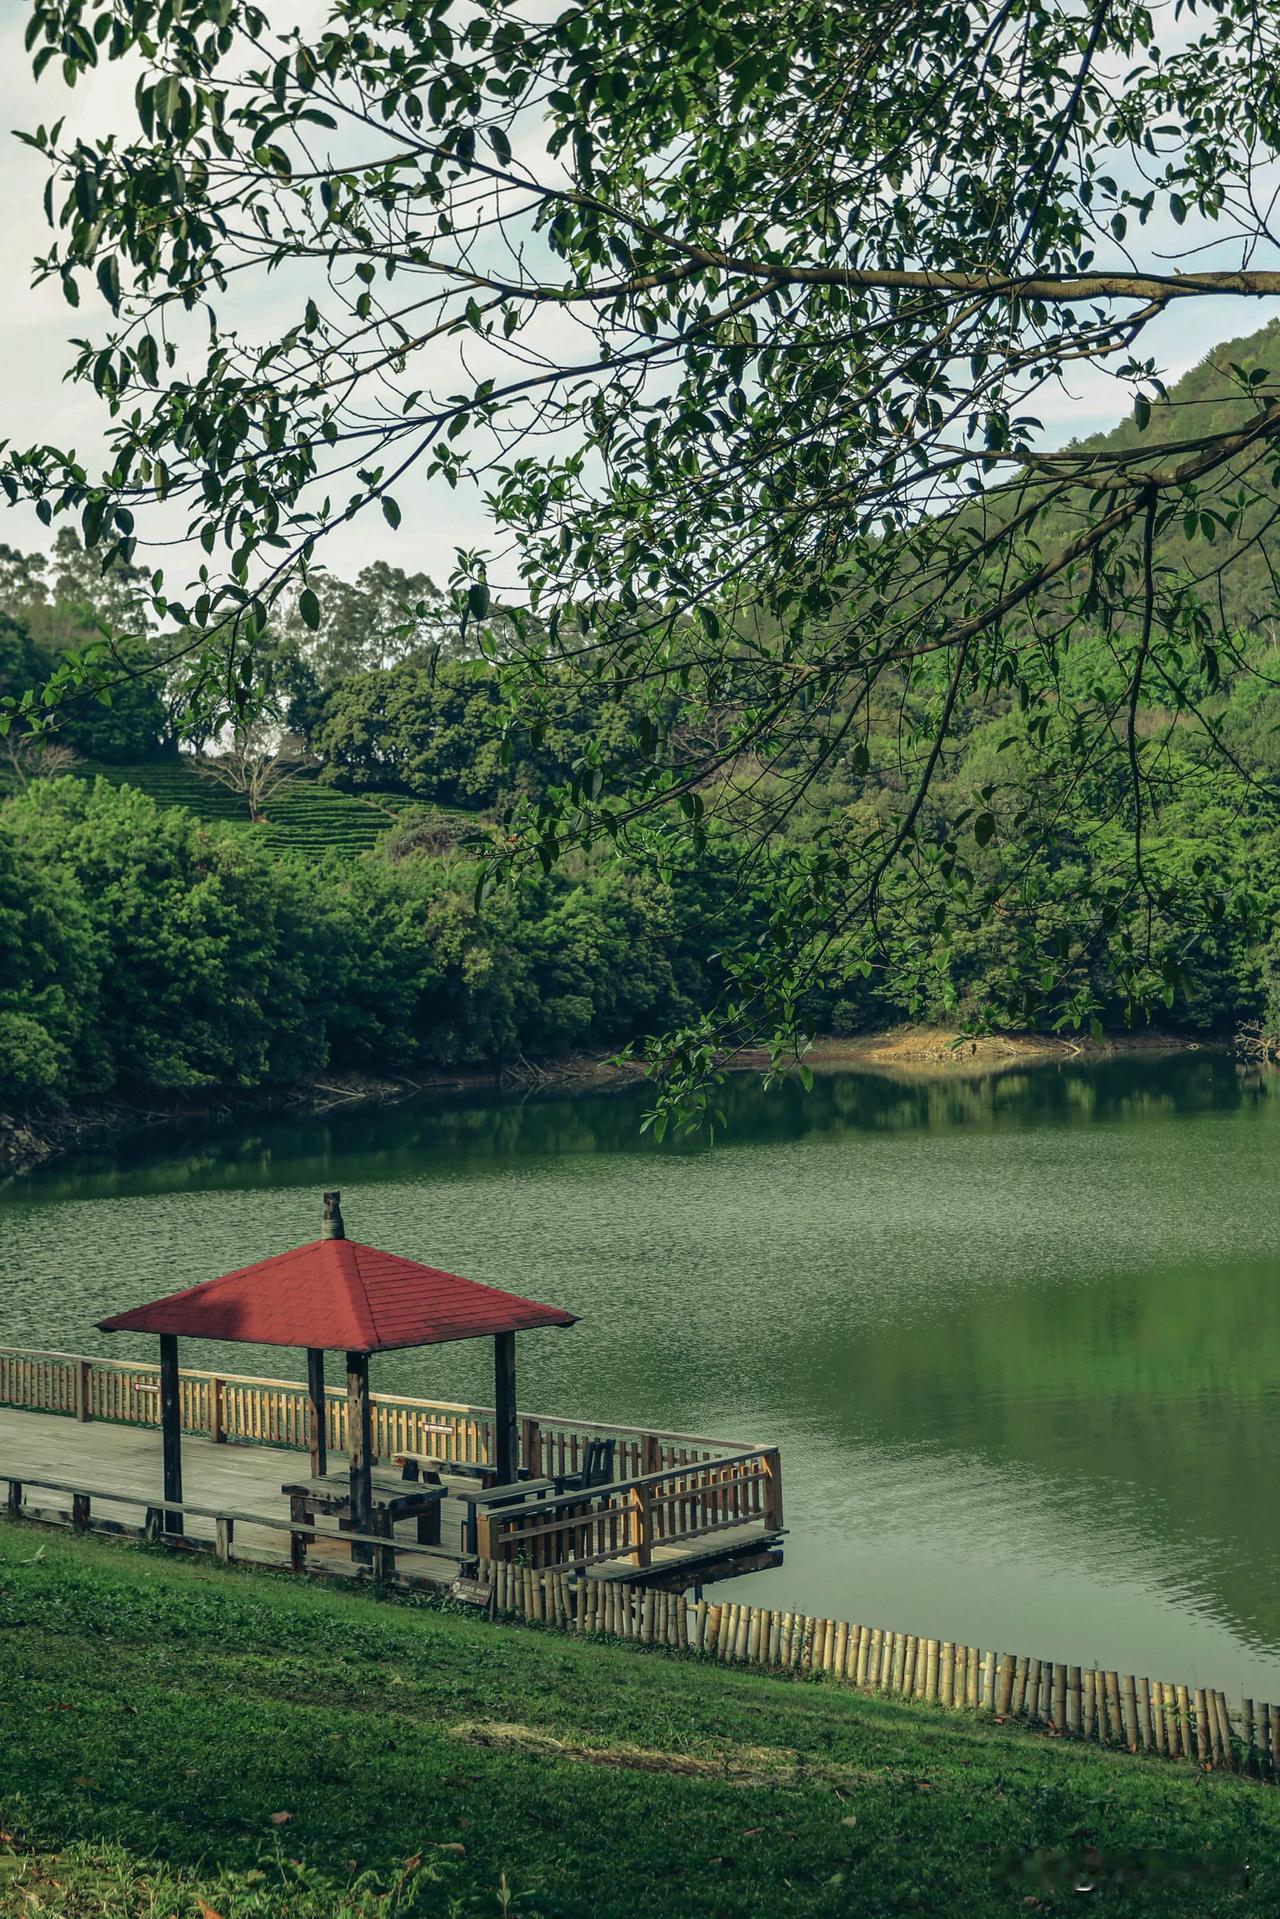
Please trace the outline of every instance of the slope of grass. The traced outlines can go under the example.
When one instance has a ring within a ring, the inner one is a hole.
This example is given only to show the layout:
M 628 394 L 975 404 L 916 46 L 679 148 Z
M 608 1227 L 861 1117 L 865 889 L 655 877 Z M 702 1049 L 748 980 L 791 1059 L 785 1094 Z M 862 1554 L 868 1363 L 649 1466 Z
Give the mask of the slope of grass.
M 1079 1910 L 1087 1882 L 1108 1914 L 1272 1913 L 1280 1902 L 1280 1795 L 1245 1781 L 1093 1750 L 931 1709 L 864 1698 L 820 1681 L 790 1682 L 648 1652 L 499 1626 L 436 1607 L 377 1603 L 365 1595 L 70 1537 L 0 1522 L 0 1822 L 11 1855 L 0 1864 L 0 1912 L 71 1915 L 249 1915 L 542 1913 L 573 1919 L 632 1919 L 636 1916 L 987 1914 Z

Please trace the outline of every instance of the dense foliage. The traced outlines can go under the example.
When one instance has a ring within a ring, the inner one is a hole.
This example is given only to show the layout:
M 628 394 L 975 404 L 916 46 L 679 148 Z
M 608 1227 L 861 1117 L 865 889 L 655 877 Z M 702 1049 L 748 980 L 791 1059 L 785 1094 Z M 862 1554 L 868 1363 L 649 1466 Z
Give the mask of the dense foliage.
M 1280 142 L 1274 12 L 1250 0 L 1114 1 L 976 0 L 971 5 L 651 4 L 590 0 L 555 11 L 494 0 L 334 0 L 304 28 L 249 0 L 29 0 L 29 50 L 68 83 L 107 61 L 136 73 L 133 116 L 104 141 L 61 119 L 27 136 L 48 164 L 49 246 L 36 271 L 92 311 L 69 370 L 101 399 L 110 451 L 98 469 L 48 443 L 5 452 L 0 482 L 48 523 L 73 515 L 96 556 L 147 569 L 144 592 L 190 730 L 270 701 L 281 613 L 315 633 L 329 622 L 326 537 L 365 512 L 395 528 L 428 510 L 424 487 L 484 486 L 501 558 L 461 553 L 448 595 L 458 625 L 501 661 L 503 696 L 519 727 L 568 673 L 639 709 L 624 755 L 593 734 L 566 775 L 528 787 L 490 858 L 496 874 L 606 846 L 635 864 L 696 861 L 714 816 L 773 898 L 769 939 L 726 949 L 724 998 L 653 1055 L 676 1092 L 694 1095 L 723 1042 L 792 1033 L 839 937 L 869 966 L 939 967 L 986 894 L 994 811 L 982 792 L 954 835 L 926 835 L 954 731 L 983 692 L 1013 698 L 1054 731 L 1078 642 L 1105 641 L 1115 672 L 1078 683 L 1054 749 L 1057 819 L 1121 737 L 1129 795 L 1107 864 L 1082 863 L 1077 911 L 1132 1004 L 1150 1007 L 1167 985 L 1156 923 L 1202 940 L 1236 903 L 1215 883 L 1231 852 L 1219 842 L 1183 873 L 1153 862 L 1153 834 L 1177 759 L 1136 723 L 1152 699 L 1195 726 L 1220 676 L 1244 669 L 1222 564 L 1256 552 L 1272 521 L 1280 384 L 1264 357 L 1231 365 L 1229 403 L 1164 419 L 1153 323 L 1208 300 L 1258 301 L 1280 293 L 1267 214 Z M 1140 443 L 1062 448 L 1040 426 L 1041 400 L 1084 366 L 1111 376 Z M 1088 1019 L 1097 998 L 1051 926 L 995 1008 L 1038 1003 L 1064 1023 Z M 810 800 L 850 744 L 901 767 L 870 812 L 822 818 Z M 420 579 L 405 622 L 440 639 L 443 604 Z M 119 670 L 109 653 L 57 682 L 54 697 Z M 782 857 L 777 842 L 808 812 L 808 858 Z M 694 718 L 677 738 L 661 717 L 673 693 Z
M 278 1085 L 336 1068 L 395 1070 L 619 1046 L 705 1011 L 724 988 L 724 948 L 768 939 L 776 891 L 808 858 L 812 834 L 835 819 L 862 830 L 897 802 L 903 774 L 891 750 L 838 755 L 755 868 L 727 828 L 712 824 L 696 861 L 661 860 L 646 868 L 586 858 L 476 904 L 474 855 L 463 842 L 556 772 L 599 718 L 567 687 L 559 724 L 512 758 L 492 674 L 400 664 L 339 682 L 323 700 L 312 739 L 330 779 L 372 784 L 405 811 L 362 855 L 320 831 L 291 853 L 273 830 L 209 821 L 102 778 L 37 779 L 0 808 L 0 1097 L 28 1104 L 110 1089 L 134 1094 Z M 1253 788 L 1280 760 L 1280 691 L 1266 685 L 1270 639 L 1255 636 L 1256 668 L 1205 697 L 1241 771 L 1224 776 L 1201 732 L 1146 704 L 1138 720 L 1164 773 L 1161 806 L 1147 828 L 1145 857 L 1155 884 L 1212 869 L 1216 887 L 1252 899 L 1253 913 L 1224 914 L 1188 941 L 1185 924 L 1131 899 L 1123 875 L 1132 824 L 1123 739 L 1092 762 L 1077 815 L 1055 817 L 1056 780 L 1071 756 L 1065 716 L 1048 729 L 1009 701 L 974 701 L 959 714 L 923 822 L 940 859 L 975 810 L 986 814 L 970 906 L 941 939 L 918 895 L 885 893 L 899 921 L 899 962 L 870 965 L 863 944 L 833 925 L 818 980 L 796 1010 L 807 1028 L 845 1034 L 907 1018 L 955 1020 L 999 997 L 1036 1023 L 1038 956 L 1047 950 L 1100 1021 L 1116 1025 L 1134 1010 L 1116 947 L 1142 953 L 1164 998 L 1166 1023 L 1195 1033 L 1224 1032 L 1245 1017 L 1280 1023 L 1280 826 Z M 131 772 L 168 798 L 189 794 L 197 776 L 165 759 Z M 1116 668 L 1103 645 L 1077 650 L 1076 669 L 1099 678 Z M 375 753 L 361 761 L 359 716 L 373 711 Z M 462 800 L 493 811 L 441 817 L 433 808 Z M 1109 921 L 1090 926 L 1080 901 L 1103 900 Z
M 104 572 L 69 528 L 57 536 L 51 562 L 42 555 L 0 545 L 0 702 L 14 700 L 67 674 L 67 697 L 60 703 L 58 740 L 75 752 L 109 762 L 122 762 L 154 752 L 172 740 L 174 727 L 147 622 L 138 604 L 136 571 L 119 560 Z M 75 679 L 80 664 L 109 655 L 112 662 L 111 684 L 94 688 Z
M 477 911 L 469 875 L 448 859 L 363 857 L 303 862 L 271 852 L 247 831 L 202 824 L 184 809 L 162 809 L 135 788 L 68 778 L 38 782 L 0 808 L 0 1097 L 27 1102 L 109 1089 L 133 1094 L 284 1084 L 329 1067 L 409 1069 L 418 1064 L 489 1061 L 621 1042 L 684 1009 L 705 985 L 706 960 L 682 929 L 680 904 L 670 889 L 609 870 L 550 877 L 515 904 L 499 900 Z

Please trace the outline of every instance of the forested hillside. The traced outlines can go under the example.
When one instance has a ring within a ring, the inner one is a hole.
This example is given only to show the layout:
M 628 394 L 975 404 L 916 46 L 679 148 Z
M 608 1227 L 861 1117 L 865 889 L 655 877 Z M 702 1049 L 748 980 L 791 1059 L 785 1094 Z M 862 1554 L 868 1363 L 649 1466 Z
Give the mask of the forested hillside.
M 1166 578 L 1178 575 L 1202 582 L 1230 632 L 1280 638 L 1280 585 L 1275 569 L 1280 551 L 1274 521 L 1280 506 L 1280 491 L 1273 482 L 1274 456 L 1256 448 L 1225 466 L 1210 495 L 1197 502 L 1215 521 L 1209 546 L 1188 537 L 1189 530 L 1177 516 L 1159 538 L 1157 561 Z M 1280 393 L 1280 323 L 1277 319 L 1250 335 L 1222 343 L 1172 386 L 1162 402 L 1154 381 L 1145 383 L 1151 400 L 1110 432 L 1070 443 L 1074 448 L 1130 454 L 1135 463 L 1173 464 L 1180 443 L 1205 433 L 1239 429 Z M 1070 506 L 1050 511 L 1040 530 L 1040 539 L 1077 523 L 1090 507 L 1084 489 L 1072 495 Z M 1230 550 L 1231 564 L 1217 571 Z
M 293 615 L 273 635 L 273 711 L 303 774 L 280 789 L 256 826 L 240 799 L 208 781 L 174 739 L 178 689 L 156 661 L 135 578 L 118 570 L 104 581 L 65 533 L 51 558 L 0 553 L 0 695 L 49 675 L 63 652 L 118 633 L 138 676 L 110 707 L 70 703 L 48 752 L 5 739 L 0 817 L 0 1099 L 21 1104 L 64 1101 L 81 1094 L 276 1085 L 334 1068 L 399 1068 L 616 1046 L 694 1016 L 723 989 L 722 952 L 770 937 L 764 881 L 802 866 L 815 822 L 838 818 L 855 839 L 901 801 L 900 716 L 933 695 L 928 670 L 880 695 L 873 725 L 840 745 L 791 805 L 784 834 L 749 850 L 745 796 L 790 777 L 785 747 L 766 763 L 734 764 L 721 777 L 744 796 L 743 825 L 717 824 L 696 863 L 664 861 L 660 843 L 629 870 L 596 853 L 476 905 L 474 856 L 514 802 L 596 773 L 603 781 L 628 768 L 647 717 L 627 689 L 551 678 L 540 710 L 509 711 L 495 669 L 468 657 L 431 581 L 381 566 L 327 589 L 320 631 Z M 1073 699 L 1121 682 L 1106 633 L 1075 642 L 1052 661 L 1053 701 L 1025 711 L 999 687 L 968 703 L 916 833 L 915 862 L 965 862 L 968 909 L 940 952 L 927 909 L 902 875 L 886 879 L 886 903 L 917 932 L 918 961 L 885 966 L 836 927 L 814 954 L 804 1018 L 813 1030 L 849 1032 L 907 1018 L 952 1019 L 1034 1000 L 1036 949 L 1058 951 L 1064 980 L 1058 1016 L 1116 1026 L 1126 1018 L 1132 982 L 1116 972 L 1116 946 L 1159 982 L 1171 1027 L 1228 1032 L 1245 1017 L 1280 1022 L 1280 654 L 1269 480 L 1256 470 L 1231 515 L 1252 545 L 1222 586 L 1235 650 L 1191 688 L 1191 711 L 1145 687 L 1137 725 L 1158 750 L 1140 888 L 1133 884 L 1133 797 L 1121 726 L 1082 772 L 1071 741 Z M 1238 369 L 1280 368 L 1280 323 L 1221 349 L 1108 444 L 1168 450 L 1203 410 L 1250 407 Z M 1162 912 L 1163 888 L 1179 882 L 1204 900 L 1198 932 Z M 680 767 L 690 721 L 673 694 L 664 718 L 670 765 Z M 1076 907 L 1086 875 L 1109 903 L 1110 924 L 1084 923 Z M 1189 560 L 1175 528 L 1158 557 L 1170 580 Z M 1074 495 L 1054 511 L 1087 511 Z

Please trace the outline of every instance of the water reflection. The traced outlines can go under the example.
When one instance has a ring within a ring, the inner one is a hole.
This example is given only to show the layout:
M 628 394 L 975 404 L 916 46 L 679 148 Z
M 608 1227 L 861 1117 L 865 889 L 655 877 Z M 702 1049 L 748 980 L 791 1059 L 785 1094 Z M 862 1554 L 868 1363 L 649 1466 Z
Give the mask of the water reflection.
M 1269 1514 L 1280 1383 L 1280 1227 L 1273 1198 L 1279 1082 L 1208 1054 L 968 1075 L 821 1074 L 812 1094 L 736 1081 L 728 1091 L 730 1134 L 715 1148 L 658 1149 L 638 1133 L 642 1088 L 511 1098 L 453 1095 L 398 1106 L 154 1136 L 50 1168 L 1 1191 L 9 1283 L 0 1299 L 0 1339 L 94 1351 L 100 1314 L 314 1236 L 321 1186 L 341 1185 L 353 1234 L 570 1307 L 584 1316 L 572 1333 L 528 1338 L 520 1372 L 527 1404 L 781 1441 L 792 1531 L 785 1570 L 760 1582 L 775 1600 L 1025 1650 L 1280 1694 L 1280 1563 Z M 487 1353 L 461 1347 L 384 1358 L 375 1384 L 463 1397 L 487 1397 Z M 193 1346 L 190 1360 L 297 1375 L 296 1355 Z

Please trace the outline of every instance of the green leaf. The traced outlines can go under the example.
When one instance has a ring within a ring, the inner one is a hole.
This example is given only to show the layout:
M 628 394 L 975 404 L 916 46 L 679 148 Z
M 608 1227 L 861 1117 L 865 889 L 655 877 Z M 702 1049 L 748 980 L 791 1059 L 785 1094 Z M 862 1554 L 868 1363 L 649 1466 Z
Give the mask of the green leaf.
M 383 495 L 381 501 L 381 508 L 385 520 L 394 529 L 398 529 L 401 523 L 401 510 L 396 501 L 390 495 Z
M 99 262 L 96 273 L 97 284 L 114 311 L 118 313 L 120 301 L 120 285 L 118 261 L 114 253 L 106 253 Z
M 321 617 L 320 604 L 317 596 L 311 588 L 305 588 L 299 597 L 298 606 L 300 615 L 305 625 L 313 632 L 319 629 Z

